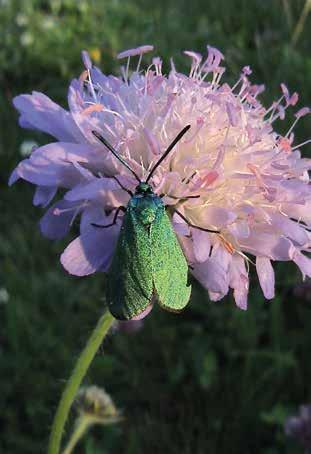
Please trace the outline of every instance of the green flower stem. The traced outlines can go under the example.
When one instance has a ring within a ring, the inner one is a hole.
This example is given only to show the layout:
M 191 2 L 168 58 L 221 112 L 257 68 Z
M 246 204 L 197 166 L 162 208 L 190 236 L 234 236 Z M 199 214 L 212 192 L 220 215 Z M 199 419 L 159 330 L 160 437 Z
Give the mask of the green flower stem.
M 91 418 L 90 418 L 86 416 L 81 416 L 77 421 L 76 426 L 68 444 L 66 448 L 63 452 L 63 454 L 70 454 L 72 453 L 74 448 L 79 441 L 86 432 L 92 423 Z
M 305 3 L 302 11 L 298 21 L 293 32 L 291 42 L 292 45 L 295 46 L 304 28 L 306 20 L 308 16 L 311 11 L 311 0 L 305 0 Z
M 59 454 L 61 441 L 64 428 L 70 409 L 82 381 L 98 349 L 112 324 L 114 319 L 108 310 L 100 319 L 96 327 L 92 333 L 84 349 L 81 353 L 78 359 L 71 376 L 68 381 L 64 390 L 55 415 L 49 442 L 48 454 Z

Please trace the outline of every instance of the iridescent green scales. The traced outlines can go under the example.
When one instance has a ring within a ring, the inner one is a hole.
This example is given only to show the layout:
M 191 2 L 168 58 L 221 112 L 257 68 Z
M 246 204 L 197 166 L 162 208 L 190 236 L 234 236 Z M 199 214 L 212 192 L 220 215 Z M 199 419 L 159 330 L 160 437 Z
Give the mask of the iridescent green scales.
M 146 183 L 140 183 L 136 190 L 136 194 L 131 198 L 127 207 L 115 253 L 112 262 L 107 281 L 107 300 L 110 311 L 118 319 L 128 320 L 138 315 L 144 311 L 155 297 L 159 304 L 167 310 L 175 312 L 181 311 L 187 304 L 190 297 L 191 287 L 187 285 L 188 275 L 188 265 L 175 234 L 161 198 L 154 194 L 150 185 Z

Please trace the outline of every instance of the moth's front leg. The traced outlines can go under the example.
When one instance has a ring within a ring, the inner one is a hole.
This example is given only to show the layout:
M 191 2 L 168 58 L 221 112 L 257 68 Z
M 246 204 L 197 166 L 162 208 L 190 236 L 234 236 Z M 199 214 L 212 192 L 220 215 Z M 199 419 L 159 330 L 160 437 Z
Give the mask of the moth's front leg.
M 121 206 L 117 208 L 115 213 L 114 216 L 112 223 L 105 225 L 100 225 L 95 223 L 91 223 L 92 226 L 99 228 L 107 228 L 112 226 L 116 224 L 117 218 L 120 211 L 126 212 L 126 208 L 123 206 Z

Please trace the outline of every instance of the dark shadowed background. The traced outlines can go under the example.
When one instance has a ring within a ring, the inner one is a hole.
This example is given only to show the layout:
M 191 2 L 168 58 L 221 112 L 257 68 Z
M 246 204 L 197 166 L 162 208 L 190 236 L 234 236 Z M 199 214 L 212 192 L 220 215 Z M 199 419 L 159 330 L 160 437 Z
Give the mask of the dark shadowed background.
M 52 139 L 42 134 L 20 129 L 17 125 L 17 115 L 12 106 L 12 96 L 33 90 L 42 91 L 66 108 L 66 91 L 70 80 L 82 72 L 80 49 L 87 49 L 105 73 L 118 73 L 117 52 L 143 44 L 155 44 L 155 54 L 163 56 L 166 68 L 171 55 L 180 69 L 188 70 L 188 60 L 182 57 L 181 50 L 188 49 L 204 52 L 206 44 L 218 47 L 226 57 L 226 81 L 235 81 L 242 66 L 251 64 L 253 82 L 266 84 L 267 89 L 261 98 L 268 104 L 279 95 L 279 83 L 286 82 L 291 90 L 300 93 L 300 107 L 311 104 L 311 14 L 295 29 L 305 4 L 304 0 L 105 0 L 81 1 L 67 0 L 0 0 L 0 329 L 0 452 L 7 454 L 44 454 L 52 419 L 61 391 L 79 352 L 104 308 L 104 277 L 99 274 L 79 279 L 67 275 L 59 263 L 59 255 L 71 238 L 53 243 L 41 236 L 37 225 L 43 211 L 32 206 L 33 186 L 21 181 L 8 190 L 7 181 L 10 173 L 22 156 L 29 139 L 43 145 Z M 287 416 L 296 412 L 298 405 L 311 400 L 311 286 L 301 283 L 301 275 L 294 265 L 277 264 L 277 297 L 271 302 L 265 301 L 253 272 L 248 312 L 243 312 L 236 308 L 231 296 L 218 303 L 211 303 L 206 292 L 195 283 L 191 303 L 181 315 L 174 315 L 155 309 L 140 331 L 134 335 L 123 333 L 111 334 L 91 367 L 85 383 L 103 385 L 123 410 L 126 420 L 118 426 L 94 429 L 82 442 L 76 452 L 90 454 L 118 453 L 137 454 L 168 454 L 242 453 L 289 454 L 303 452 L 283 433 L 283 423 Z M 298 142 L 311 136 L 311 117 L 305 117 L 297 127 Z M 275 125 L 279 131 L 285 131 L 289 124 L 286 120 Z M 311 146 L 303 148 L 305 155 L 310 155 Z

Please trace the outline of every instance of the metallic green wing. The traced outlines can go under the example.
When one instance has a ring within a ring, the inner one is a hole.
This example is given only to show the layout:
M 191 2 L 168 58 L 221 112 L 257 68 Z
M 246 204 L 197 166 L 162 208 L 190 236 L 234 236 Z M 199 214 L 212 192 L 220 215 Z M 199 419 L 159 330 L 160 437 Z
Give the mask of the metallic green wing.
M 192 287 L 187 285 L 188 277 L 188 265 L 174 231 L 170 220 L 163 206 L 163 209 L 159 209 L 155 220 L 150 227 L 150 234 L 152 254 L 151 258 L 153 271 L 153 281 L 159 304 L 164 308 L 170 311 L 175 312 L 181 311 L 187 304 L 189 300 Z
M 107 283 L 107 302 L 110 311 L 115 318 L 122 320 L 128 320 L 144 311 L 151 302 L 153 291 L 152 268 L 150 259 L 152 254 L 149 233 L 149 229 L 139 222 L 135 209 L 129 207 L 125 214 L 120 234 L 110 269 L 108 274 Z

